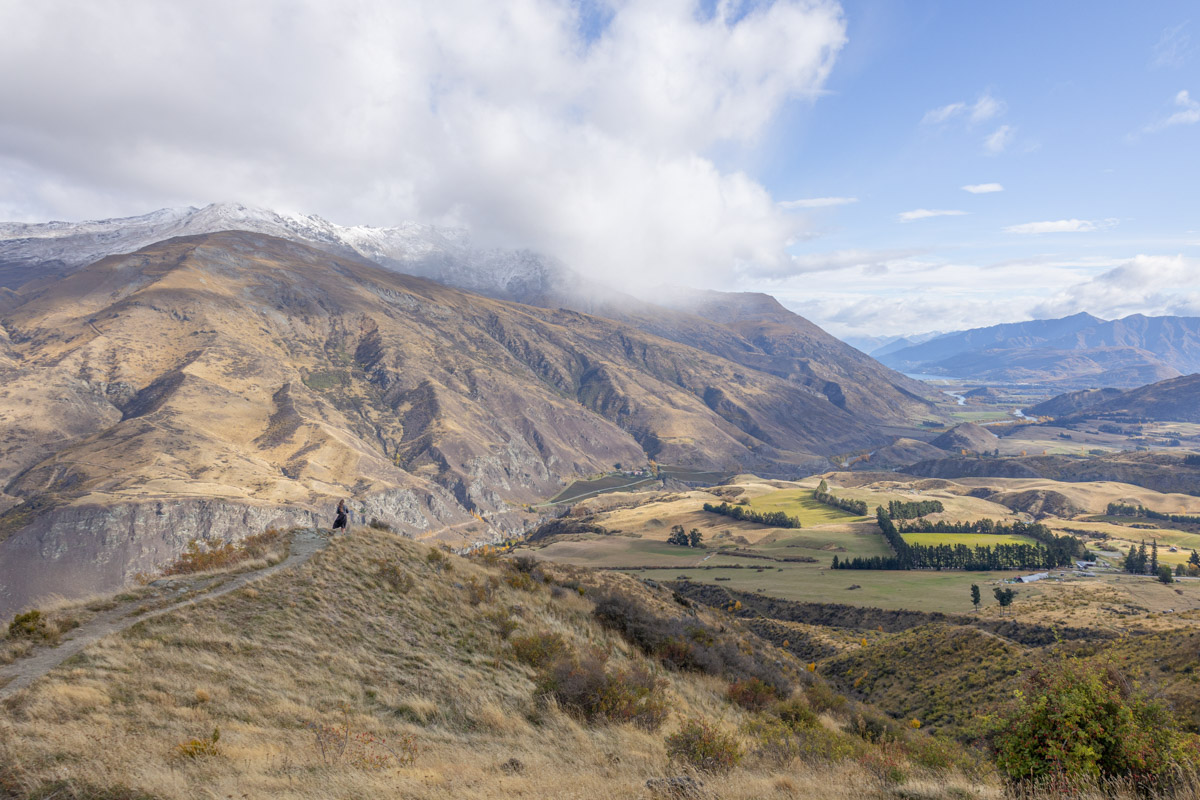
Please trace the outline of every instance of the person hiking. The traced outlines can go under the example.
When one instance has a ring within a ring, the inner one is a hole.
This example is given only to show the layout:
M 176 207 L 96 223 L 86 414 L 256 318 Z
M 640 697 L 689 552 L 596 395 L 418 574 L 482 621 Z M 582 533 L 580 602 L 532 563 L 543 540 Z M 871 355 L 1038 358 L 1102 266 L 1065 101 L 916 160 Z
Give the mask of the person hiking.
M 348 522 L 348 514 L 345 499 L 341 499 L 337 507 L 336 517 L 332 527 L 335 532 L 340 528 L 346 533 Z

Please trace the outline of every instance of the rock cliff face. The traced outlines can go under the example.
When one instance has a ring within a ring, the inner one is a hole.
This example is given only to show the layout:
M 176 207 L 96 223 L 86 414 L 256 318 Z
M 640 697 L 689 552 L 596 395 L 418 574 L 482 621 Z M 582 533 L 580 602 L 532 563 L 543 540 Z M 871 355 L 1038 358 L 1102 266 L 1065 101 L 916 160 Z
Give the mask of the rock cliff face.
M 0 511 L 0 580 L 8 589 L 0 613 L 42 591 L 94 592 L 166 563 L 192 538 L 236 537 L 275 524 L 307 523 L 341 497 L 351 497 L 360 513 L 414 536 L 438 536 L 457 544 L 503 537 L 536 516 L 523 508 L 557 492 L 565 480 L 647 460 L 709 470 L 752 470 L 792 476 L 824 467 L 829 455 L 887 444 L 882 417 L 822 390 L 613 320 L 487 298 L 268 235 L 231 232 L 169 240 L 129 255 L 113 255 L 59 280 L 24 288 L 0 317 Z
M 318 523 L 317 515 L 311 510 L 194 499 L 108 505 L 86 503 L 64 507 L 36 516 L 33 521 L 0 543 L 0 615 L 9 615 L 31 599 L 53 595 L 73 597 L 126 585 L 140 572 L 151 574 L 178 556 L 192 539 L 209 540 L 231 538 L 260 532 L 272 527 L 312 526 Z

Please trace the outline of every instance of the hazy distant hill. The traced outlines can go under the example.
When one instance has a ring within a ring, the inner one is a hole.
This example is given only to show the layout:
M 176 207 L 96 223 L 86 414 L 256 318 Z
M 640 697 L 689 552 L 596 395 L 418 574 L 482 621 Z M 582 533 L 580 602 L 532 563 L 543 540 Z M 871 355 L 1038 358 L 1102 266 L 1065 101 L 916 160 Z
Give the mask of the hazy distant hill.
M 22 296 L 0 319 L 0 501 L 11 508 L 0 517 L 0 601 L 32 592 L 83 591 L 115 585 L 176 555 L 191 537 L 240 536 L 276 524 L 310 522 L 346 495 L 365 513 L 410 534 L 455 531 L 455 542 L 483 539 L 519 528 L 529 517 L 521 506 L 553 495 L 565 480 L 652 458 L 663 464 L 792 475 L 822 468 L 828 455 L 887 445 L 886 419 L 869 411 L 854 390 L 840 397 L 613 320 L 491 299 L 271 236 L 231 232 L 175 239 L 123 256 L 112 256 Z M 805 333 L 821 344 L 821 336 L 784 316 L 771 333 L 801 353 Z
M 1123 452 L 1099 457 L 1076 457 L 1061 455 L 1030 456 L 1013 458 L 983 458 L 964 456 L 928 460 L 904 467 L 906 473 L 923 477 L 953 479 L 958 478 L 1043 478 L 1066 482 L 1110 481 L 1140 486 L 1161 492 L 1200 495 L 1200 467 L 1185 464 L 1181 456 L 1159 452 Z
M 1110 322 L 1082 313 L 1065 318 L 999 325 L 946 334 L 926 342 L 887 353 L 874 353 L 885 364 L 899 370 L 995 382 L 1043 383 L 1069 388 L 1112 386 L 1123 388 L 1138 386 L 1200 370 L 1200 318 L 1131 316 Z
M 1163 421 L 1200 422 L 1200 374 L 1193 374 L 1159 382 L 1124 392 L 1110 389 L 1067 393 L 1030 408 L 1027 413 L 1031 415 L 1061 417 L 1079 416 L 1092 417 L 1127 417 L 1146 420 Z

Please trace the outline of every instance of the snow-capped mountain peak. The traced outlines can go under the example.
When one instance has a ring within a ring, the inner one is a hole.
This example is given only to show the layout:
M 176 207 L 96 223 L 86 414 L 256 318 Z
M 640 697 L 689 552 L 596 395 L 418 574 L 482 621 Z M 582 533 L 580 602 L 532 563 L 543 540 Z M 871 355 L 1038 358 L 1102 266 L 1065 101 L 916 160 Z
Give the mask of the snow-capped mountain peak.
M 539 254 L 523 250 L 487 250 L 472 247 L 468 231 L 406 222 L 393 227 L 341 226 L 314 215 L 284 213 L 234 202 L 222 202 L 204 206 L 161 209 L 141 216 L 78 222 L 0 223 L 0 285 L 14 289 L 31 280 L 69 273 L 108 255 L 131 252 L 169 238 L 231 230 L 242 230 L 285 238 L 344 254 L 353 252 L 380 265 L 493 296 L 520 299 L 545 291 L 552 284 L 561 284 L 569 272 L 562 265 Z

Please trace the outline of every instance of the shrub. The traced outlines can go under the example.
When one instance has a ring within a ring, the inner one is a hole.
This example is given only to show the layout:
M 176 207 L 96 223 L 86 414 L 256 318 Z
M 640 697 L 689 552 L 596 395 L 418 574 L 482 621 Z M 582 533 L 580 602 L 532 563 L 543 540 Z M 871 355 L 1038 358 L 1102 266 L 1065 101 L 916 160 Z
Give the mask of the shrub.
M 855 732 L 865 741 L 876 743 L 894 741 L 899 738 L 897 724 L 886 716 L 873 711 L 864 710 L 855 716 L 854 721 Z
M 680 762 L 701 771 L 717 774 L 726 773 L 733 769 L 743 758 L 741 748 L 733 736 L 720 730 L 702 719 L 691 719 L 686 721 L 680 730 L 666 737 L 667 752 L 672 761 Z
M 372 518 L 369 523 L 369 527 L 376 530 L 381 530 L 387 532 L 391 532 L 393 529 L 390 524 L 377 518 Z
M 519 661 L 537 669 L 545 668 L 562 656 L 568 653 L 569 647 L 566 641 L 560 634 L 544 632 L 520 636 L 512 636 L 509 641 L 513 655 Z
M 518 626 L 518 622 L 513 618 L 507 609 L 495 609 L 485 614 L 485 619 L 496 626 L 497 632 L 501 639 L 508 639 Z
M 818 716 L 805 699 L 803 695 L 797 694 L 776 704 L 774 711 L 776 716 L 786 725 L 793 730 L 797 731 L 815 726 L 818 722 Z
M 1181 762 L 1188 767 L 1195 767 L 1195 755 L 1163 706 L 1145 698 L 1113 667 L 1062 657 L 1032 672 L 1004 718 L 994 738 L 998 766 L 1009 782 L 1053 783 L 1057 785 L 1081 785 L 1096 780 L 1124 780 L 1146 789 L 1159 785 Z
M 520 571 L 511 571 L 505 576 L 504 580 L 510 587 L 520 590 L 530 592 L 536 591 L 538 584 L 530 574 Z
M 727 698 L 732 702 L 748 710 L 759 711 L 772 704 L 778 698 L 775 688 L 756 677 L 752 677 L 730 683 L 727 689 Z
M 426 555 L 426 563 L 437 573 L 448 572 L 452 571 L 452 565 L 448 555 L 438 548 L 432 548 Z
M 466 586 L 469 602 L 473 607 L 485 602 L 489 602 L 494 598 L 494 594 L 499 585 L 499 579 L 494 576 L 489 576 L 484 581 L 472 576 L 466 580 Z
M 805 695 L 810 705 L 817 713 L 826 712 L 838 712 L 844 709 L 848 702 L 846 697 L 838 693 L 826 683 L 821 682 L 812 684 L 804 689 Z
M 794 729 L 780 720 L 756 716 L 744 725 L 743 732 L 753 743 L 755 756 L 782 764 L 787 763 L 801 754 L 800 742 Z
M 402 594 L 406 594 L 414 587 L 415 582 L 411 574 L 398 563 L 381 559 L 375 561 L 377 565 L 376 577 L 396 591 Z
M 538 692 L 553 697 L 563 709 L 589 722 L 619 723 L 629 722 L 647 730 L 657 730 L 666 719 L 668 712 L 664 690 L 665 681 L 653 675 L 645 666 L 639 665 L 627 669 L 611 670 L 607 667 L 607 654 L 597 648 L 582 654 L 562 655 L 540 675 L 537 684 Z
M 179 757 L 194 760 L 218 756 L 222 754 L 219 744 L 220 735 L 219 728 L 214 728 L 211 735 L 207 738 L 201 739 L 193 739 L 187 742 L 176 745 L 175 754 Z
M 317 723 L 309 723 L 308 728 L 314 733 L 316 749 L 323 765 L 328 766 L 343 764 L 369 771 L 380 771 L 414 764 L 419 751 L 416 739 L 412 734 L 400 734 L 390 741 L 386 737 L 363 731 L 353 731 L 350 721 L 348 709 L 342 708 L 342 721 L 332 725 Z
M 236 543 L 226 540 L 214 543 L 195 538 L 190 540 L 184 553 L 171 565 L 164 570 L 165 575 L 188 574 L 233 566 L 242 562 L 265 557 L 280 543 L 285 533 L 273 527 L 263 532 L 250 536 Z
M 44 615 L 36 608 L 22 614 L 16 614 L 8 626 L 7 639 L 45 639 L 51 637 Z
M 645 654 L 655 657 L 671 669 L 695 671 L 736 680 L 755 678 L 768 685 L 779 695 L 787 694 L 791 687 L 770 656 L 762 650 L 750 645 L 745 645 L 735 635 L 716 630 L 693 618 L 663 616 L 633 596 L 611 590 L 596 597 L 594 615 L 604 627 L 616 631 Z
M 897 785 L 904 783 L 908 777 L 905 760 L 899 746 L 893 742 L 885 742 L 870 748 L 859 757 L 859 762 L 867 771 L 884 784 Z

